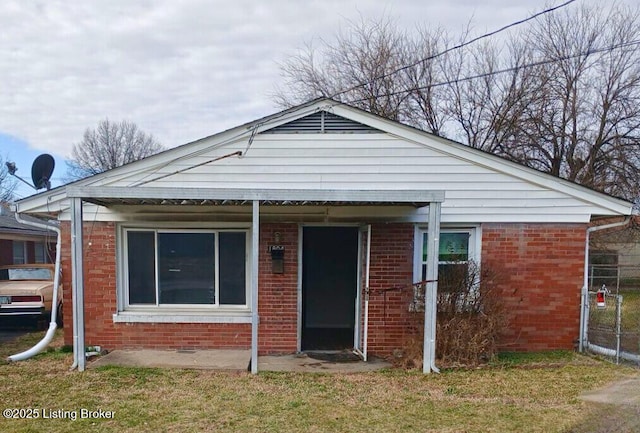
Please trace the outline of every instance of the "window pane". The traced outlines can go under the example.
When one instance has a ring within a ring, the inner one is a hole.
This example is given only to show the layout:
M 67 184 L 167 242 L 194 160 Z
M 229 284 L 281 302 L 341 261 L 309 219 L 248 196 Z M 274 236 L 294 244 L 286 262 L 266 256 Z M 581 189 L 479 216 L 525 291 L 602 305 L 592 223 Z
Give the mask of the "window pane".
M 220 232 L 219 237 L 219 288 L 220 304 L 246 305 L 246 236 L 245 232 Z
M 457 233 L 445 233 L 440 234 L 439 253 L 439 261 L 455 261 L 468 260 L 468 253 L 469 235 L 467 232 Z
M 439 264 L 438 269 L 438 290 L 441 291 L 448 292 L 463 289 L 468 283 L 469 276 L 468 273 L 468 263 L 453 264 L 450 263 L 446 264 Z M 422 265 L 422 281 L 426 280 L 426 265 Z
M 422 252 L 422 261 L 423 263 L 427 261 L 428 253 L 428 235 L 425 231 L 425 233 L 423 233 L 423 238 L 422 247 L 423 245 Z M 423 274 L 423 279 L 425 278 Z
M 469 278 L 468 263 L 460 263 L 458 264 L 440 264 L 438 268 L 438 289 L 443 292 L 464 292 L 469 286 Z
M 19 241 L 13 241 L 13 264 L 26 264 L 26 253 L 25 242 Z
M 439 251 L 439 261 L 463 261 L 468 260 L 469 242 L 469 232 L 440 232 Z M 422 261 L 427 262 L 428 244 L 428 233 L 423 233 L 423 246 Z
M 154 232 L 146 231 L 127 231 L 127 238 L 128 277 L 129 285 L 129 304 L 156 304 L 155 276 L 155 249 Z
M 214 243 L 215 235 L 211 233 L 158 233 L 159 295 L 159 304 L 211 304 L 215 303 Z
M 35 242 L 34 245 L 34 255 L 35 263 L 45 263 L 45 244 L 41 242 Z

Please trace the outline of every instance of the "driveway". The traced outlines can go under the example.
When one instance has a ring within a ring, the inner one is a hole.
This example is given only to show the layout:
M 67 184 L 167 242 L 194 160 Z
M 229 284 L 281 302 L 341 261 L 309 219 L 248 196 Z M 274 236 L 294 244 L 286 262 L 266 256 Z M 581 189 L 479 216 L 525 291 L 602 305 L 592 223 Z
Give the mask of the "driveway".
M 28 330 L 4 330 L 0 329 L 0 344 L 11 341 L 12 340 L 16 338 L 29 332 Z
M 640 377 L 634 376 L 612 383 L 602 388 L 582 395 L 581 399 L 591 403 L 591 409 L 588 416 L 577 426 L 569 431 L 573 433 L 636 432 L 640 431 Z
M 22 335 L 38 330 L 31 319 L 31 321 L 22 318 L 0 317 L 0 344 L 2 344 L 17 338 Z

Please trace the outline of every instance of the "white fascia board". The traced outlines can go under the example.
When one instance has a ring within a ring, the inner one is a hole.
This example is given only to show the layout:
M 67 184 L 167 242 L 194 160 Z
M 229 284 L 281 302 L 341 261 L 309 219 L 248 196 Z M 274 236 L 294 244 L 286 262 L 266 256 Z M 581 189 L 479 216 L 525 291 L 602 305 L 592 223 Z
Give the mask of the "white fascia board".
M 69 205 L 64 187 L 60 187 L 60 188 L 35 195 L 19 200 L 14 203 L 15 209 L 17 213 L 37 213 L 54 215 L 69 208 Z
M 138 187 L 134 188 L 120 187 L 86 187 L 76 186 L 67 188 L 67 198 L 82 198 L 105 199 L 115 198 L 126 199 L 165 199 L 220 200 L 234 200 L 297 201 L 356 202 L 373 202 L 386 203 L 390 202 L 413 203 L 443 202 L 445 198 L 444 191 L 402 190 L 338 190 L 298 189 L 222 189 Z
M 336 103 L 329 110 L 335 114 L 386 132 L 400 139 L 408 140 L 420 145 L 428 147 L 443 153 L 488 169 L 512 176 L 542 187 L 561 192 L 587 203 L 597 206 L 619 215 L 630 215 L 633 204 L 624 200 L 607 195 L 554 176 L 470 147 L 460 143 L 428 133 L 400 123 L 379 117 L 370 113 L 341 104 Z

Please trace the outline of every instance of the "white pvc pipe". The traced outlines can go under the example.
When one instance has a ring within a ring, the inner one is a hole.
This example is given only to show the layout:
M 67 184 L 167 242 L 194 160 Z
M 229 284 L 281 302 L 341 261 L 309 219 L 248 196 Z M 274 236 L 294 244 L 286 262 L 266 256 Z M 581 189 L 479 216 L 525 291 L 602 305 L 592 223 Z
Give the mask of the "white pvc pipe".
M 606 348 L 592 343 L 588 343 L 584 346 L 589 350 L 595 353 L 611 357 L 617 357 L 618 353 L 615 349 Z M 622 351 L 619 352 L 619 356 L 619 357 L 632 362 L 640 363 L 640 356 L 638 355 Z
M 51 230 L 57 232 L 56 253 L 52 301 L 51 316 L 49 327 L 43 339 L 30 349 L 8 357 L 8 362 L 14 362 L 28 359 L 44 350 L 49 344 L 54 337 L 57 326 L 56 322 L 57 316 L 57 303 L 60 278 L 61 230 L 55 225 L 34 222 L 21 219 L 18 213 L 15 211 L 15 218 L 19 223 L 46 230 Z

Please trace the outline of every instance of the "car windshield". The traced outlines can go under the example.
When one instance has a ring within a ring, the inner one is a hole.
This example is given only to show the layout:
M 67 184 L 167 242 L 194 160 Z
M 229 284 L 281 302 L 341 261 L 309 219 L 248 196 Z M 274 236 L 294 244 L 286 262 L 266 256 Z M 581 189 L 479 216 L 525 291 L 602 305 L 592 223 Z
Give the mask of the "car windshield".
M 44 281 L 52 280 L 52 270 L 47 268 L 37 267 L 27 267 L 23 268 L 18 268 L 0 269 L 0 280 L 46 280 Z

